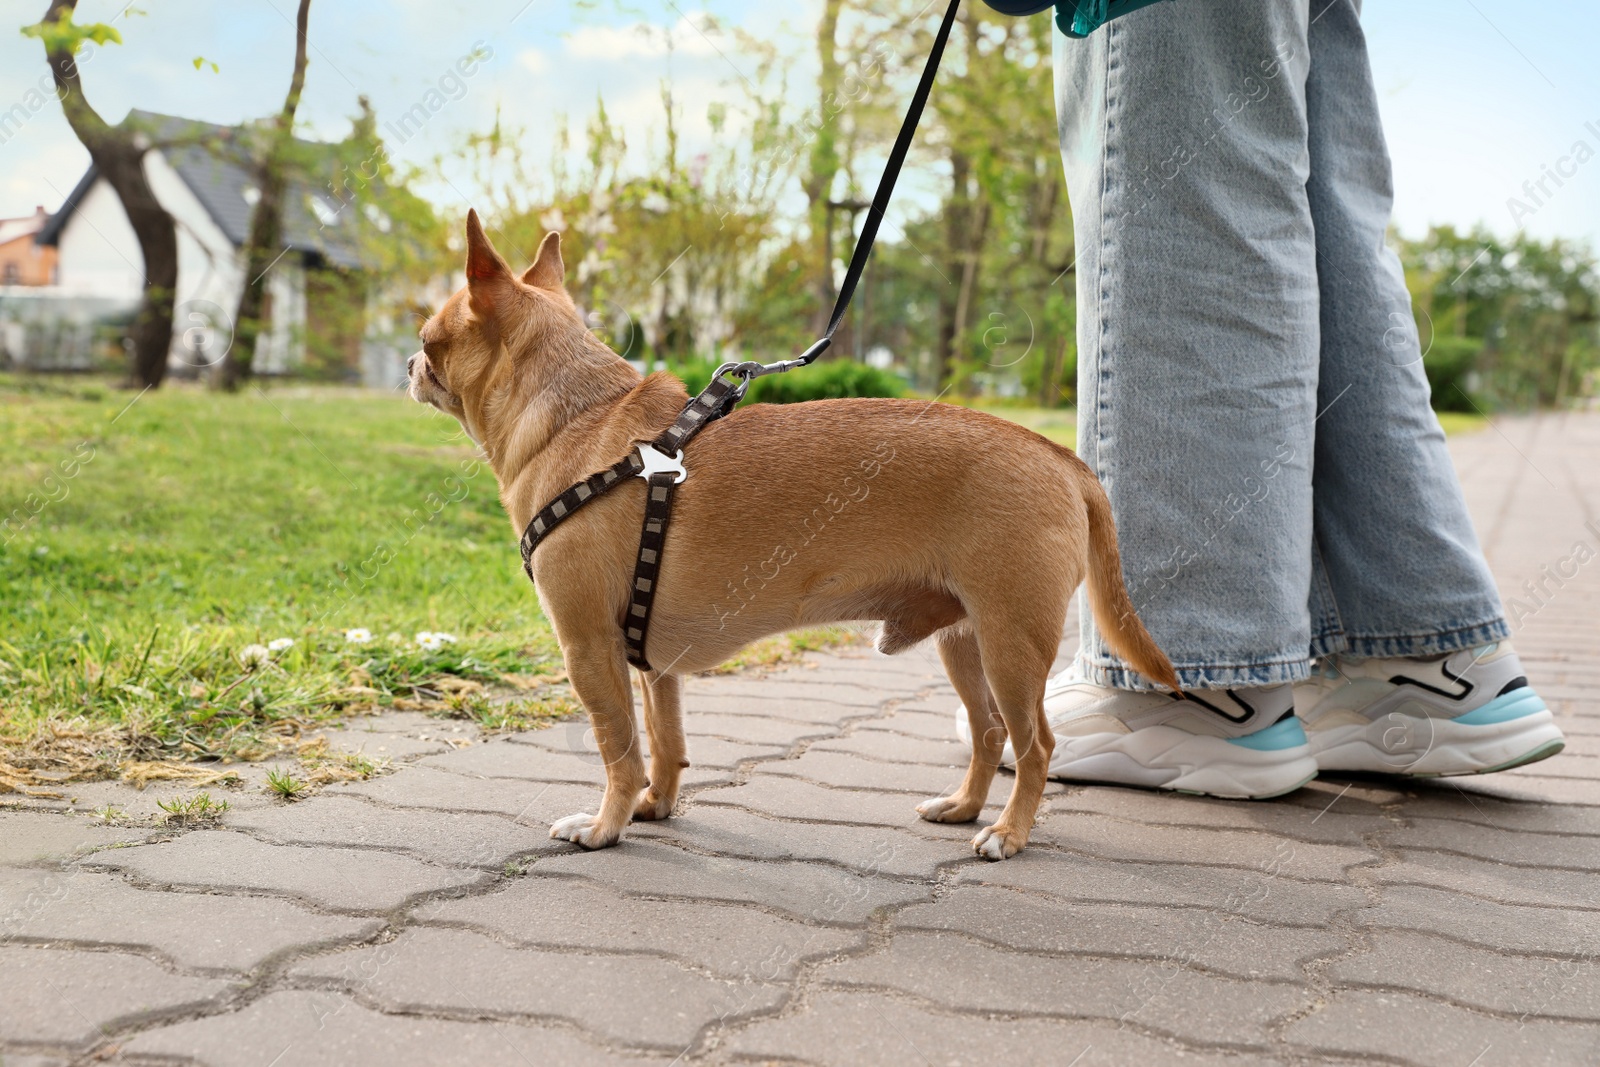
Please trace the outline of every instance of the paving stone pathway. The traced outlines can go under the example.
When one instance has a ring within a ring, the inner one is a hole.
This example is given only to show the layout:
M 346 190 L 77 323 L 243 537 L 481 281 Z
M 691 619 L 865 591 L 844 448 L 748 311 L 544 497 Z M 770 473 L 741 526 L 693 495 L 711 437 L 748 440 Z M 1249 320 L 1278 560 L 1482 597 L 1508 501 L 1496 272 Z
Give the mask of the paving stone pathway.
M 160 792 L 85 785 L 73 805 L 15 801 L 0 813 L 0 1063 L 12 1067 L 91 1062 L 307 1065 L 727 1063 L 908 1064 L 1404 1063 L 1456 1067 L 1600 1063 L 1600 557 L 1600 415 L 1507 422 L 1451 445 L 1529 670 L 1571 739 L 1566 754 L 1519 772 L 1428 783 L 1328 778 L 1274 802 L 1240 803 L 1057 783 L 1028 851 L 1000 865 L 970 855 L 970 829 L 920 823 L 912 806 L 956 784 L 966 757 L 952 738 L 953 694 L 930 654 L 833 653 L 771 676 L 695 680 L 686 701 L 693 767 L 679 818 L 633 827 L 622 847 L 589 855 L 545 836 L 552 819 L 594 806 L 602 771 L 582 724 L 485 740 L 413 714 L 356 722 L 333 741 L 404 762 L 396 773 L 284 805 L 251 786 L 216 827 L 180 832 L 101 825 L 86 809 L 110 801 L 147 812 Z

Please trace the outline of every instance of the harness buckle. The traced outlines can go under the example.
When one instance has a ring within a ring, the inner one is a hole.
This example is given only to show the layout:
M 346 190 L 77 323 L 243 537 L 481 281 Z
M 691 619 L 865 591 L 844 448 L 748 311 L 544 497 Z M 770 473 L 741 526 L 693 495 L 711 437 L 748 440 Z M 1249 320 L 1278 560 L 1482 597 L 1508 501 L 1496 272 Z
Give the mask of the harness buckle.
M 676 473 L 674 484 L 681 483 L 686 479 L 687 475 L 680 449 L 676 456 L 669 456 L 648 443 L 641 442 L 636 445 L 643 467 L 638 476 L 648 480 L 656 473 Z

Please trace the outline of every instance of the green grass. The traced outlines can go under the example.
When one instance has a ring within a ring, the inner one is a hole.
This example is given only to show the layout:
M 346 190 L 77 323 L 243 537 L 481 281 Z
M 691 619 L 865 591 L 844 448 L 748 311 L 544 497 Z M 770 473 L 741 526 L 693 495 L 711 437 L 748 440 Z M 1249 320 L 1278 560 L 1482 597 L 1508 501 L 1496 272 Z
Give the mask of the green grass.
M 970 405 L 994 415 L 1022 425 L 1060 445 L 1076 449 L 1076 411 L 1072 409 L 1052 409 L 1016 406 L 1002 403 L 978 401 Z
M 453 421 L 400 396 L 330 388 L 251 388 L 231 398 L 176 384 L 138 396 L 81 379 L 0 378 L 0 637 L 0 791 L 9 765 L 70 778 L 74 763 L 207 757 L 252 758 L 270 751 L 317 719 L 390 703 L 423 680 L 446 674 L 486 681 L 559 669 L 559 653 L 527 581 L 493 480 Z M 458 639 L 431 649 L 418 646 L 418 631 L 447 632 Z M 265 655 L 245 651 L 286 637 L 294 645 Z M 48 741 L 78 733 L 70 759 Z M 346 629 L 370 630 L 369 643 L 347 642 Z

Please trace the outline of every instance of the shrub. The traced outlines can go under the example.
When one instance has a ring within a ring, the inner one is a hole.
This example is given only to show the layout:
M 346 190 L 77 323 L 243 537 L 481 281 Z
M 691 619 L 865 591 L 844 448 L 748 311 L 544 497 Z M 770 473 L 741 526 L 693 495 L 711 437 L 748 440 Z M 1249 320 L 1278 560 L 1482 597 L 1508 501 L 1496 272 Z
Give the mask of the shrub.
M 1481 338 L 1436 335 L 1423 359 L 1424 369 L 1430 386 L 1432 407 L 1436 410 L 1470 412 L 1477 410 L 1476 398 L 1471 397 L 1468 387 L 1468 376 L 1475 368 L 1485 345 Z
M 905 383 L 898 375 L 850 360 L 841 359 L 815 363 L 807 367 L 757 379 L 751 386 L 746 402 L 795 403 L 820 399 L 851 397 L 899 397 L 905 394 Z M 694 394 L 705 388 L 719 363 L 701 361 L 674 366 L 668 369 L 682 380 L 690 393 Z

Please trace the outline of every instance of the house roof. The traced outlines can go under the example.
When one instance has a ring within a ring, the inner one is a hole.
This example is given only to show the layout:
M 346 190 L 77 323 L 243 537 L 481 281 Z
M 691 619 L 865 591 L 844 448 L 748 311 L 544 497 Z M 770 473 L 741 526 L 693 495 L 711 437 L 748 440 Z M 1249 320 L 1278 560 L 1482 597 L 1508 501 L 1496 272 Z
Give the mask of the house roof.
M 49 217 L 41 212 L 24 217 L 0 219 L 0 245 L 34 234 L 42 229 Z
M 247 239 L 254 202 L 245 195 L 257 182 L 243 136 L 243 127 L 229 127 L 134 109 L 122 123 L 143 129 L 231 243 L 240 248 Z M 283 204 L 283 237 L 288 249 L 313 255 L 341 268 L 361 267 L 358 233 L 364 221 L 350 204 L 343 204 L 331 189 L 296 178 L 290 182 Z M 93 164 L 36 239 L 41 244 L 57 244 L 62 229 L 98 176 Z M 325 167 L 329 180 L 336 176 L 338 163 L 333 145 L 296 139 L 295 147 L 312 168 Z

